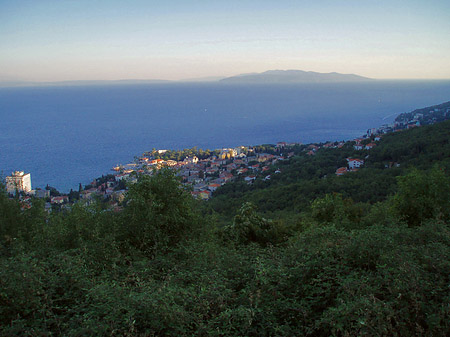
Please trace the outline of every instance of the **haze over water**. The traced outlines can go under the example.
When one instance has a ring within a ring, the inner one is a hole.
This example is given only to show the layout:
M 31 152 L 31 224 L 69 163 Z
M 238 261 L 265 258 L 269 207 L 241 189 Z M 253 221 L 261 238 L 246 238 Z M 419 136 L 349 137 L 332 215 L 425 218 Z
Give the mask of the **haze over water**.
M 1 88 L 0 93 L 0 170 L 6 176 L 13 170 L 24 170 L 31 173 L 33 188 L 44 187 L 47 183 L 64 192 L 78 187 L 78 183 L 87 184 L 94 178 L 109 173 L 112 166 L 131 162 L 133 158 L 152 148 L 165 149 L 179 149 L 196 146 L 210 149 L 243 145 L 254 145 L 282 141 L 307 143 L 350 139 L 362 135 L 366 130 L 392 121 L 397 114 L 448 101 L 450 96 L 450 81 L 374 81 L 365 83 L 272 85 L 226 85 L 217 83 L 199 84 L 119 85 L 109 86 Z

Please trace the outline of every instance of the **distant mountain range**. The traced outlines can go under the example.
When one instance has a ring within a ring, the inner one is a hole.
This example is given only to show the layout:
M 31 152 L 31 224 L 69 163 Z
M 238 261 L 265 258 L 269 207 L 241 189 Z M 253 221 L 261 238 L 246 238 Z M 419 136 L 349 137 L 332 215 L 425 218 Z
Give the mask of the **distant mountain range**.
M 321 73 L 309 71 L 295 70 L 270 70 L 262 73 L 256 73 L 242 74 L 230 77 L 210 77 L 187 79 L 178 81 L 160 80 L 155 79 L 151 80 L 132 79 L 116 80 L 76 80 L 70 81 L 48 82 L 8 81 L 0 81 L 0 87 L 35 86 L 75 86 L 98 85 L 116 85 L 139 84 L 155 84 L 192 82 L 229 83 L 244 83 L 263 84 L 280 83 L 278 84 L 289 83 L 303 83 L 336 82 L 354 82 L 369 81 L 373 79 L 351 74 L 342 74 L 334 72 L 330 73 Z
M 309 71 L 295 70 L 270 70 L 262 73 L 243 74 L 222 79 L 220 82 L 235 83 L 294 83 L 339 82 L 368 81 L 372 79 L 352 74 L 342 74 L 334 72 L 330 73 L 321 73 Z

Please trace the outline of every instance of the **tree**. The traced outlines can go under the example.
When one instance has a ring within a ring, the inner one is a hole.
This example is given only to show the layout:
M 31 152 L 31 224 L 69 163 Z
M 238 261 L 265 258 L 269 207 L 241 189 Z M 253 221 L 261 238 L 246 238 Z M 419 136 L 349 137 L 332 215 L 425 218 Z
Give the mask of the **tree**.
M 193 210 L 192 204 L 193 200 L 189 193 L 185 190 L 176 176 L 174 171 L 168 168 L 164 168 L 154 172 L 152 176 L 142 175 L 138 177 L 138 182 L 130 186 L 126 200 L 126 205 L 123 216 L 123 231 L 126 240 L 135 247 L 147 254 L 153 255 L 157 251 L 166 249 L 178 243 L 185 234 L 193 229 L 197 221 L 196 214 Z
M 205 178 L 205 174 L 203 170 L 200 170 L 199 173 L 199 177 L 200 179 L 204 179 Z
M 238 243 L 245 244 L 255 242 L 265 246 L 269 243 L 276 243 L 280 241 L 283 231 L 278 224 L 271 220 L 264 218 L 257 213 L 256 206 L 250 202 L 247 202 L 242 205 L 234 219 L 232 224 L 224 227 L 224 237 Z
M 315 199 L 311 206 L 311 214 L 313 218 L 320 223 L 325 224 L 333 223 L 345 227 L 351 226 L 353 227 L 358 224 L 362 215 L 362 211 L 358 206 L 354 204 L 350 198 L 344 199 L 341 194 L 337 193 L 332 194 L 326 194 L 324 197 Z
M 0 183 L 0 243 L 6 246 L 7 243 L 11 243 L 21 230 L 23 226 L 23 218 L 22 214 L 20 210 L 20 204 L 16 199 L 12 200 L 8 198 L 4 185 Z
M 59 196 L 61 195 L 59 191 L 54 187 L 50 186 L 47 184 L 45 189 L 50 191 L 50 195 L 51 197 L 55 196 Z
M 421 225 L 426 219 L 436 218 L 444 220 L 450 219 L 450 180 L 441 169 L 435 167 L 430 171 L 420 171 L 416 169 L 412 170 L 410 174 L 398 178 L 398 183 L 399 189 L 393 200 L 393 205 L 394 211 L 403 221 L 407 222 L 409 226 L 414 226 Z

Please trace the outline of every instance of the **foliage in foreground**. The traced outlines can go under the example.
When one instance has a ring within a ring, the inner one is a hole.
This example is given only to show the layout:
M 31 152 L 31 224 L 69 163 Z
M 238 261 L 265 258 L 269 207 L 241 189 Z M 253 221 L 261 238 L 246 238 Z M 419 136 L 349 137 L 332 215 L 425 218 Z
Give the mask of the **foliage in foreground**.
M 338 194 L 327 195 L 312 202 L 302 226 L 288 231 L 282 224 L 262 217 L 252 203 L 245 204 L 239 209 L 232 225 L 216 229 L 215 218 L 200 214 L 199 207 L 182 188 L 172 173 L 164 170 L 150 178 L 143 178 L 131 188 L 124 211 L 116 215 L 94 205 L 87 207 L 78 205 L 68 212 L 46 218 L 39 203 L 26 212 L 0 192 L 0 335 L 131 336 L 359 336 L 444 336 L 450 333 L 450 253 L 449 198 L 439 198 L 449 185 L 449 177 L 437 168 L 429 172 L 413 171 L 401 179 L 399 191 L 392 199 L 363 208 Z
M 159 335 L 182 336 L 186 335 L 251 336 L 275 335 L 280 336 L 307 335 L 313 336 L 334 335 L 379 335 L 406 336 L 417 335 L 444 336 L 450 329 L 450 313 L 449 302 L 450 234 L 448 225 L 430 223 L 418 228 L 409 228 L 405 226 L 376 226 L 352 233 L 329 226 L 307 230 L 296 237 L 285 247 L 262 248 L 252 245 L 243 247 L 225 248 L 214 242 L 194 242 L 152 259 L 123 256 L 112 263 L 105 263 L 101 272 L 89 263 L 89 255 L 80 250 L 72 251 L 56 251 L 46 256 L 21 252 L 1 259 L 1 285 L 0 310 L 3 335 L 37 335 L 52 332 L 57 335 Z

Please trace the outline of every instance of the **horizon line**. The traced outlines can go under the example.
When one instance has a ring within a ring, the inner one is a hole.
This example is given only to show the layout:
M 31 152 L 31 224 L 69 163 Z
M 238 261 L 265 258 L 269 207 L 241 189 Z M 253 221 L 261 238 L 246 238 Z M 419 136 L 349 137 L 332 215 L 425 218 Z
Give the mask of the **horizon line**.
M 220 81 L 223 79 L 234 77 L 239 75 L 233 76 L 217 77 L 217 79 L 209 80 L 205 78 L 193 78 L 174 80 L 161 79 L 143 78 L 142 79 L 136 78 L 104 79 L 88 79 L 66 80 L 45 81 L 27 80 L 0 80 L 0 87 L 4 88 L 8 87 L 37 86 L 41 86 L 81 84 L 84 82 L 86 84 L 113 84 L 113 82 L 155 82 L 153 83 L 141 83 L 144 84 L 164 84 L 187 83 L 210 83 L 233 84 L 299 84 L 312 83 L 316 84 L 325 83 L 342 83 L 361 82 L 359 81 L 328 81 L 324 80 L 323 82 L 306 81 L 290 82 L 263 82 L 259 83 L 255 82 L 229 83 Z M 366 78 L 367 80 L 374 81 L 450 81 L 450 78 Z

